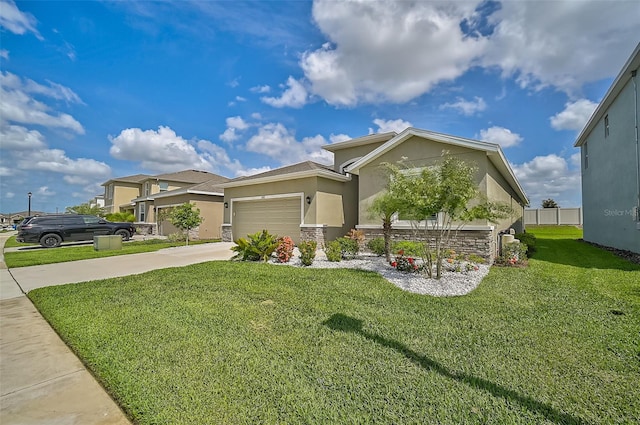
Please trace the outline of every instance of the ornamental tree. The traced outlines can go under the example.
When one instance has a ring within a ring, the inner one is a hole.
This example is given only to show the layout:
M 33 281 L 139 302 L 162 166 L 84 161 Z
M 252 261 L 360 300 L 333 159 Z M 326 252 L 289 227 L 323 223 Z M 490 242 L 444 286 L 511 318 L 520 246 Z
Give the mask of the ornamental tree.
M 373 201 L 368 210 L 371 218 L 378 218 L 382 220 L 385 256 L 388 263 L 391 261 L 391 243 L 392 221 L 393 215 L 397 213 L 402 201 L 396 197 L 396 195 L 388 190 L 386 190 L 377 196 Z
M 423 255 L 424 269 L 428 277 L 440 279 L 444 254 L 450 246 L 451 237 L 465 224 L 478 219 L 494 222 L 509 215 L 513 211 L 508 204 L 491 202 L 481 196 L 474 177 L 477 171 L 477 167 L 453 156 L 445 154 L 444 158 L 433 166 L 421 168 L 408 168 L 402 161 L 397 165 L 385 164 L 390 176 L 388 187 L 389 196 L 396 202 L 399 216 L 407 218 L 410 222 L 416 239 L 424 241 Z
M 79 205 L 67 207 L 65 209 L 67 213 L 79 214 L 94 215 L 102 217 L 105 215 L 104 208 L 94 205 L 93 206 L 88 203 L 84 203 Z
M 186 233 L 186 246 L 189 242 L 189 231 L 201 224 L 204 220 L 200 215 L 200 210 L 190 203 L 188 202 L 183 203 L 183 204 L 173 207 L 168 217 L 169 221 L 176 227 Z

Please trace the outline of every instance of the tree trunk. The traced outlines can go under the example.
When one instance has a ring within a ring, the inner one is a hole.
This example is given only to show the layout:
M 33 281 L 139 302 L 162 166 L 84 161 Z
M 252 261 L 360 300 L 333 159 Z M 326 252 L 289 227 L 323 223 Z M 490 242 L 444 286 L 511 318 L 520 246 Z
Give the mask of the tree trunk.
M 383 219 L 383 228 L 384 246 L 386 259 L 389 264 L 391 261 L 391 257 L 390 253 L 391 247 L 391 219 Z

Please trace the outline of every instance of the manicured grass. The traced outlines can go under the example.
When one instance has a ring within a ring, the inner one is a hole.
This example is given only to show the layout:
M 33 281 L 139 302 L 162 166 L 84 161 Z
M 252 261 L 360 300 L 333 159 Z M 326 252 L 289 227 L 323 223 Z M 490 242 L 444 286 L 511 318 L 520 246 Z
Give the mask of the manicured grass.
M 537 238 L 556 239 L 581 239 L 583 236 L 583 230 L 575 226 L 534 226 L 530 225 L 526 227 L 527 232 L 533 233 Z
M 133 241 L 123 243 L 121 250 L 95 251 L 92 244 L 77 246 L 73 246 L 56 248 L 42 249 L 38 248 L 16 252 L 4 252 L 4 258 L 8 268 L 13 268 L 73 261 L 96 258 L 151 252 L 166 248 L 180 246 L 184 246 L 185 242 L 171 242 L 161 239 L 151 239 L 144 241 Z M 189 241 L 190 245 L 214 242 L 213 240 L 198 240 L 196 241 Z M 24 244 L 19 244 L 19 246 L 24 246 Z
M 34 244 L 20 243 L 16 241 L 16 239 L 15 235 L 10 237 L 5 241 L 5 245 L 4 246 L 5 248 L 22 247 L 38 245 L 39 244 Z
M 527 424 L 636 423 L 640 417 L 640 267 L 576 240 L 538 237 L 538 253 L 527 269 L 494 268 L 476 291 L 464 297 L 436 298 L 401 291 L 374 273 L 350 270 L 310 270 L 251 263 L 213 262 L 116 279 L 39 289 L 28 293 L 39 309 L 91 369 L 137 424 L 304 423 L 348 424 L 387 423 L 472 423 Z

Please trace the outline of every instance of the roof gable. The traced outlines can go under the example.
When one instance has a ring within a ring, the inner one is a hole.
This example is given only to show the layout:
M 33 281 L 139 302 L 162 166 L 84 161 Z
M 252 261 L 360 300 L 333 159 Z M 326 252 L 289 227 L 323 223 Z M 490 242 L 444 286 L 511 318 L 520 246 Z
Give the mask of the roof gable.
M 485 152 L 490 160 L 496 167 L 519 197 L 523 204 L 527 205 L 529 201 L 526 195 L 504 155 L 499 145 L 491 143 L 433 132 L 410 127 L 386 142 L 349 166 L 345 168 L 345 172 L 349 173 L 358 174 L 360 169 L 366 165 L 374 161 L 412 137 L 416 136 L 423 139 Z
M 579 147 L 583 145 L 592 131 L 616 98 L 632 77 L 632 73 L 640 68 L 640 43 L 638 43 L 634 51 L 629 58 L 605 95 L 587 122 L 577 138 L 574 147 Z

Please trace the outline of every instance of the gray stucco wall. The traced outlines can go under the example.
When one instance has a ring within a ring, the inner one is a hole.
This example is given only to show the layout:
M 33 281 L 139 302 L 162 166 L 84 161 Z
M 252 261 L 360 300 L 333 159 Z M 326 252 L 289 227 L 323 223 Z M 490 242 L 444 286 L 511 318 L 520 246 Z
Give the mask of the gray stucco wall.
M 640 225 L 634 216 L 634 209 L 637 205 L 638 187 L 636 169 L 638 160 L 635 142 L 635 104 L 637 100 L 634 93 L 633 82 L 629 81 L 591 132 L 581 148 L 582 172 L 582 190 L 584 225 L 584 239 L 599 244 L 640 253 Z M 609 135 L 605 138 L 604 117 L 608 115 L 609 125 Z M 585 168 L 585 160 L 588 152 L 588 166 Z

